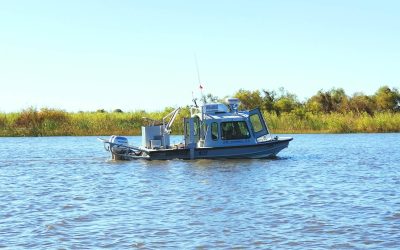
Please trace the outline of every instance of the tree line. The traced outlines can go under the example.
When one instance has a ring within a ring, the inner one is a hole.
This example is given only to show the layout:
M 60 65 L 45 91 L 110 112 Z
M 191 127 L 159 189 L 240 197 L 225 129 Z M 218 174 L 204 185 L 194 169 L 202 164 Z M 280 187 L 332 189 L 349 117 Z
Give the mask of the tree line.
M 316 94 L 304 101 L 300 101 L 296 95 L 287 91 L 283 87 L 277 90 L 250 90 L 240 89 L 233 95 L 241 101 L 241 109 L 251 109 L 259 107 L 264 111 L 271 113 L 276 113 L 278 116 L 283 113 L 296 113 L 300 115 L 304 113 L 309 112 L 316 114 L 321 113 L 347 113 L 351 112 L 357 114 L 367 113 L 372 116 L 378 112 L 400 112 L 400 91 L 396 88 L 391 88 L 387 86 L 382 86 L 372 95 L 366 95 L 361 92 L 357 92 L 350 96 L 345 93 L 344 89 L 340 88 L 333 88 L 327 91 L 319 90 Z M 204 102 L 223 101 L 215 96 L 208 94 L 202 97 Z
M 258 107 L 262 109 L 272 131 L 280 133 L 340 133 L 363 132 L 400 132 L 400 94 L 398 89 L 382 86 L 372 95 L 366 95 L 362 93 L 355 93 L 349 97 L 342 88 L 333 88 L 327 91 L 321 90 L 311 97 L 303 101 L 299 101 L 296 95 L 287 91 L 283 88 L 276 90 L 257 90 L 253 91 L 240 89 L 233 95 L 241 101 L 240 109 L 252 109 Z M 0 113 L 0 136 L 41 136 L 76 135 L 109 135 L 113 134 L 126 135 L 139 135 L 143 124 L 143 116 L 159 121 L 171 111 L 173 107 L 166 107 L 163 111 L 153 112 L 147 112 L 143 110 L 128 112 L 124 112 L 120 109 L 109 112 L 101 108 L 95 112 L 84 112 L 70 113 L 63 110 L 44 108 L 38 110 L 32 107 L 15 113 Z M 203 102 L 223 102 L 224 100 L 210 94 L 202 96 Z M 179 114 L 177 120 L 190 116 L 190 106 L 185 106 Z M 175 122 L 173 128 L 174 133 L 183 134 L 183 123 Z

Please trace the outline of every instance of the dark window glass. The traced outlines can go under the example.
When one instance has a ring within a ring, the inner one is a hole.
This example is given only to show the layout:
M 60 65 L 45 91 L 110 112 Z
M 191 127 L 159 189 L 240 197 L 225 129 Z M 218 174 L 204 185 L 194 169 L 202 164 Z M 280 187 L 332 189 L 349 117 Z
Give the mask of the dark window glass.
M 192 118 L 194 119 L 194 134 L 195 136 L 199 136 L 200 128 L 199 118 L 197 117 Z
M 235 121 L 231 122 L 222 122 L 221 125 L 221 138 L 224 140 L 245 139 L 249 138 L 250 134 L 247 125 L 245 121 Z
M 214 122 L 211 125 L 211 134 L 212 140 L 218 140 L 218 135 L 219 137 L 218 130 L 218 123 Z

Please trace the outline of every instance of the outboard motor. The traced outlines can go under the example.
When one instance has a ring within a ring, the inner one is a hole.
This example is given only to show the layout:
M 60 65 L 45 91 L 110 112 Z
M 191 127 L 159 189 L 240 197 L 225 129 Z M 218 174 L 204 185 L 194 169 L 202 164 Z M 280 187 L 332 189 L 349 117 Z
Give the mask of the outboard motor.
M 110 137 L 109 142 L 113 144 L 110 144 L 110 151 L 114 154 L 125 154 L 129 153 L 129 148 L 127 148 L 128 144 L 128 140 L 126 137 L 118 136 L 113 135 L 113 136 Z M 114 144 L 118 144 L 119 145 L 114 145 Z

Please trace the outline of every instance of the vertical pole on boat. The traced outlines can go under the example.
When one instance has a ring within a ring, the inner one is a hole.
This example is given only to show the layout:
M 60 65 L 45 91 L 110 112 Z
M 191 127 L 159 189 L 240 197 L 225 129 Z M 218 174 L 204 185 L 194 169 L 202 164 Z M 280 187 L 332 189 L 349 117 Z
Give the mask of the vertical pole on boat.
M 192 147 L 194 146 L 190 147 L 190 160 L 193 160 L 194 158 L 194 147 Z
M 194 120 L 195 119 L 191 118 L 189 120 L 189 145 L 188 143 L 189 150 L 189 156 L 192 161 L 194 158 L 194 150 L 196 146 L 195 142 L 194 141 Z
M 195 63 L 197 72 L 198 79 L 198 83 L 201 87 L 200 73 L 199 72 L 198 62 L 196 54 L 194 54 L 195 59 Z
M 197 71 L 198 83 L 200 89 L 201 95 L 201 100 L 204 102 L 202 103 L 206 103 L 206 99 L 203 93 L 203 86 L 200 78 L 200 74 L 199 69 L 198 62 L 196 54 L 194 54 L 195 59 L 196 71 Z
M 197 72 L 198 78 L 198 82 L 201 94 L 201 98 L 203 102 L 203 106 L 201 107 L 200 108 L 202 115 L 201 113 L 200 131 L 199 130 L 200 135 L 200 139 L 202 139 L 204 136 L 203 126 L 204 118 L 204 107 L 207 100 L 206 99 L 203 93 L 203 86 L 200 79 L 200 76 L 198 62 L 196 54 L 195 55 L 195 60 Z
M 165 139 L 166 135 L 165 130 L 165 118 L 163 118 L 162 122 L 162 126 L 161 130 L 163 131 L 161 131 L 162 137 L 162 145 L 165 149 L 166 147 L 166 143 Z

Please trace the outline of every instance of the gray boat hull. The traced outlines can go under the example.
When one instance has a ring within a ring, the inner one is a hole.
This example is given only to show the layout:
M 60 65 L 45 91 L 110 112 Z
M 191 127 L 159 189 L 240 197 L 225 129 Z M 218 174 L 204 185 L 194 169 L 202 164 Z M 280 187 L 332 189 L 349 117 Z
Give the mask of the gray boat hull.
M 247 159 L 254 159 L 273 158 L 282 150 L 287 147 L 292 138 L 281 138 L 269 141 L 253 145 L 238 146 L 218 147 L 206 148 L 208 147 L 194 148 L 192 154 L 190 148 L 176 149 L 166 149 L 150 150 L 140 155 L 117 155 L 113 154 L 113 159 L 120 160 L 138 159 L 157 160 L 187 159 Z

